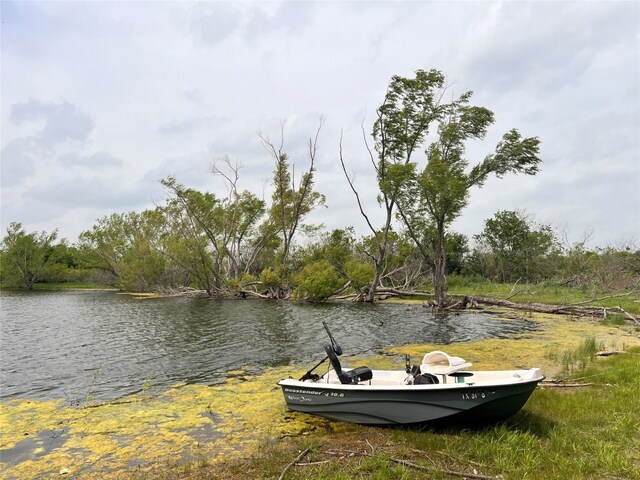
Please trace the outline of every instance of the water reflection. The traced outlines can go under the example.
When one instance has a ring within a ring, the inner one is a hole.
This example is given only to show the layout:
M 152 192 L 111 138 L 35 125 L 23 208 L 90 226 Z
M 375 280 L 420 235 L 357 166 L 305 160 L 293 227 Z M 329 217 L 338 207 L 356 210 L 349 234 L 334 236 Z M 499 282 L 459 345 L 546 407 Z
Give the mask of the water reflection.
M 496 337 L 536 329 L 536 324 L 523 319 L 506 321 L 479 314 L 462 314 L 436 319 L 422 306 L 397 304 L 367 305 L 346 303 L 307 305 L 273 301 L 224 301 L 182 298 L 160 299 L 138 299 L 110 292 L 1 292 L 0 296 L 1 334 L 0 398 L 79 398 L 90 393 L 96 400 L 110 400 L 140 390 L 146 381 L 157 387 L 183 382 L 217 383 L 223 381 L 228 371 L 249 366 L 256 372 L 267 366 L 314 362 L 321 354 L 323 345 L 327 340 L 321 321 L 327 321 L 346 354 L 362 354 L 377 351 L 385 346 L 412 343 L 449 343 Z

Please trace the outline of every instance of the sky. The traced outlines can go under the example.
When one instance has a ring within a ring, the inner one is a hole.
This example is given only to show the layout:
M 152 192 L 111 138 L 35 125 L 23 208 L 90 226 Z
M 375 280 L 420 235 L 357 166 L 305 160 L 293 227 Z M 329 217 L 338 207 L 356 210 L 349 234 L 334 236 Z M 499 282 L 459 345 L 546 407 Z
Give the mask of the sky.
M 360 235 L 369 233 L 339 164 L 339 147 L 342 134 L 344 160 L 373 223 L 381 225 L 384 216 L 376 201 L 376 180 L 363 138 L 363 130 L 368 136 L 392 75 L 411 76 L 418 69 L 437 69 L 445 73 L 452 96 L 473 90 L 472 103 L 493 110 L 496 120 L 484 140 L 469 145 L 467 152 L 471 166 L 493 151 L 501 136 L 512 128 L 541 140 L 541 172 L 535 176 L 513 175 L 487 181 L 481 189 L 472 189 L 468 205 L 451 229 L 473 237 L 498 210 L 522 210 L 538 223 L 551 225 L 573 242 L 587 238 L 590 246 L 619 246 L 640 241 L 640 2 L 636 1 L 437 1 L 346 1 L 72 2 L 1 1 L 0 112 L 0 224 L 3 234 L 10 222 L 21 222 L 28 232 L 58 229 L 59 236 L 73 242 L 99 218 L 117 212 L 141 211 L 163 203 L 168 196 L 159 181 L 172 174 L 185 186 L 226 196 L 225 184 L 210 171 L 214 163 L 226 158 L 239 166 L 239 187 L 270 200 L 273 161 L 258 134 L 284 145 L 298 175 L 310 166 L 306 146 L 324 118 L 318 139 L 315 188 L 326 196 L 326 206 L 315 210 L 307 220 L 329 229 L 353 226 Z M 424 146 L 413 158 L 424 165 Z

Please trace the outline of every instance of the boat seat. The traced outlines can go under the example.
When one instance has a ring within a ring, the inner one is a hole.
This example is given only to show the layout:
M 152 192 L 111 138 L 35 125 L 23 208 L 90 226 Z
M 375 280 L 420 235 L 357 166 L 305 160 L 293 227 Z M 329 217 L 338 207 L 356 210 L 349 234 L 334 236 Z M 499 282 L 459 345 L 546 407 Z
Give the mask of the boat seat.
M 331 345 L 328 344 L 323 347 L 339 379 L 342 384 L 357 384 L 362 381 L 366 381 L 371 380 L 373 375 L 371 369 L 365 366 L 355 368 L 347 371 L 343 371 L 337 354 Z
M 427 373 L 420 373 L 414 377 L 413 381 L 413 385 L 436 384 L 440 383 L 438 379 L 435 375 Z
M 451 356 L 441 351 L 433 351 L 425 355 L 421 366 L 420 367 L 421 372 L 437 375 L 448 375 L 468 368 L 473 365 L 460 357 Z

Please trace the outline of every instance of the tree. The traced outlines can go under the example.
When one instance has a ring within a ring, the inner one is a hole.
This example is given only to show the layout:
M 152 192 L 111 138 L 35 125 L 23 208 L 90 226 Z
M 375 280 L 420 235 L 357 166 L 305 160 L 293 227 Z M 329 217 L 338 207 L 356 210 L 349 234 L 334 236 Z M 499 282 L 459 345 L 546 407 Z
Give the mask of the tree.
M 50 257 L 53 247 L 53 243 L 57 237 L 57 230 L 50 233 L 40 232 L 26 233 L 21 223 L 12 222 L 7 229 L 7 233 L 0 244 L 2 253 L 0 263 L 2 283 L 8 286 L 15 286 L 31 290 L 37 282 L 43 280 L 50 265 Z
M 294 291 L 294 298 L 299 299 L 304 299 L 312 301 L 321 301 L 326 299 L 330 296 L 341 286 L 343 282 L 335 268 L 331 263 L 325 260 L 321 260 L 307 265 L 296 275 L 297 287 Z
M 271 224 L 280 236 L 282 241 L 281 251 L 279 256 L 277 269 L 281 276 L 281 288 L 277 296 L 287 296 L 289 288 L 288 284 L 289 270 L 288 262 L 293 244 L 293 239 L 299 229 L 309 227 L 302 223 L 307 214 L 317 207 L 324 204 L 325 196 L 313 190 L 314 176 L 315 169 L 314 164 L 316 158 L 318 137 L 323 124 L 322 118 L 313 138 L 308 141 L 309 168 L 301 177 L 297 185 L 294 172 L 289 162 L 289 155 L 283 151 L 284 141 L 284 124 L 281 129 L 280 143 L 277 148 L 266 136 L 261 134 L 260 137 L 265 147 L 275 159 L 275 165 L 273 181 L 274 189 L 272 197 L 272 204 L 269 212 Z
M 551 251 L 555 244 L 555 240 L 550 226 L 543 225 L 536 229 L 532 222 L 527 219 L 524 213 L 516 211 L 498 211 L 493 218 L 485 220 L 484 228 L 481 234 L 474 237 L 477 241 L 485 243 L 493 256 L 496 276 L 503 282 L 508 282 L 517 280 L 532 281 L 545 277 L 547 273 L 545 267 L 545 258 Z
M 246 190 L 239 192 L 237 186 L 239 178 L 239 164 L 232 165 L 228 157 L 225 157 L 219 161 L 213 163 L 212 169 L 213 173 L 222 177 L 229 192 L 228 198 L 221 203 L 224 210 L 223 241 L 227 262 L 227 272 L 232 279 L 238 280 L 241 274 L 248 273 L 260 252 L 268 243 L 273 233 L 268 221 L 260 227 L 259 223 L 265 213 L 265 202 L 257 198 L 253 193 Z
M 226 205 L 212 193 L 199 191 L 185 187 L 177 182 L 175 178 L 169 177 L 160 182 L 174 195 L 163 209 L 169 223 L 167 234 L 162 238 L 163 253 L 189 271 L 191 279 L 197 288 L 204 290 L 208 296 L 219 295 L 223 291 L 225 275 L 224 267 L 229 247 L 229 235 L 226 229 Z
M 439 120 L 438 139 L 429 145 L 426 151 L 426 165 L 421 171 L 416 162 L 409 162 L 394 170 L 388 183 L 403 194 L 398 197 L 399 213 L 412 237 L 423 255 L 432 262 L 434 269 L 434 288 L 438 308 L 446 306 L 446 229 L 459 215 L 468 202 L 470 188 L 481 187 L 491 174 L 500 178 L 508 173 L 536 174 L 541 160 L 538 156 L 539 140 L 535 137 L 523 138 L 515 128 L 504 134 L 494 153 L 485 157 L 483 161 L 468 169 L 469 163 L 465 155 L 466 142 L 473 139 L 483 139 L 489 126 L 494 122 L 493 112 L 485 108 L 468 105 L 473 92 L 467 92 L 443 108 L 445 112 Z M 420 233 L 431 226 L 435 229 L 435 252 L 431 254 Z
M 156 239 L 164 219 L 162 212 L 156 209 L 139 212 L 117 213 L 98 219 L 92 229 L 81 233 L 79 239 L 79 247 L 85 265 L 108 272 L 117 287 L 124 290 L 145 291 L 157 290 L 169 286 L 168 266 L 162 253 L 158 251 L 155 245 Z
M 385 214 L 384 225 L 380 228 L 374 227 L 365 212 L 359 195 L 352 180 L 347 173 L 342 150 L 342 138 L 340 144 L 340 159 L 345 176 L 356 198 L 360 211 L 373 235 L 376 244 L 367 254 L 374 264 L 375 270 L 364 301 L 373 302 L 383 274 L 395 208 L 404 183 L 404 174 L 411 172 L 407 168 L 410 164 L 413 153 L 421 146 L 429 131 L 430 124 L 442 117 L 447 110 L 447 106 L 441 103 L 446 90 L 444 74 L 434 69 L 429 71 L 417 70 L 414 78 L 394 76 L 389 83 L 383 104 L 377 109 L 377 117 L 372 130 L 375 155 L 364 140 L 375 172 L 379 190 L 378 203 L 383 207 Z
M 344 229 L 335 229 L 330 232 L 326 232 L 319 235 L 319 238 L 302 248 L 297 249 L 292 258 L 292 267 L 296 270 L 301 270 L 306 265 L 324 260 L 328 261 L 336 270 L 340 275 L 344 276 L 345 272 L 345 264 L 353 257 L 355 245 L 355 234 L 352 226 Z

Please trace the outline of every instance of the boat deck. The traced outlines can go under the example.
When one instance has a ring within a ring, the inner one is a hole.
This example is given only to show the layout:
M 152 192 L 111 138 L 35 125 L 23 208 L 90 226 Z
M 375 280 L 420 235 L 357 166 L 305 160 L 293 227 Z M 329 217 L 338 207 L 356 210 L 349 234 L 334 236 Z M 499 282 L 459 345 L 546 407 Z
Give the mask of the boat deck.
M 415 385 L 409 385 L 408 379 L 411 376 L 402 370 L 372 370 L 372 379 L 358 383 L 357 385 L 362 385 L 388 387 L 408 386 L 415 387 L 427 387 L 436 388 L 447 385 L 489 385 L 510 384 L 535 380 L 539 380 L 541 376 L 540 370 L 536 368 L 525 370 L 485 371 L 468 371 L 458 372 L 454 375 L 431 372 L 438 380 L 439 384 Z M 317 381 L 308 380 L 303 383 L 319 384 L 342 385 L 334 370 L 330 370 Z M 351 369 L 346 368 L 342 370 L 347 372 Z M 462 372 L 465 376 L 457 375 Z

